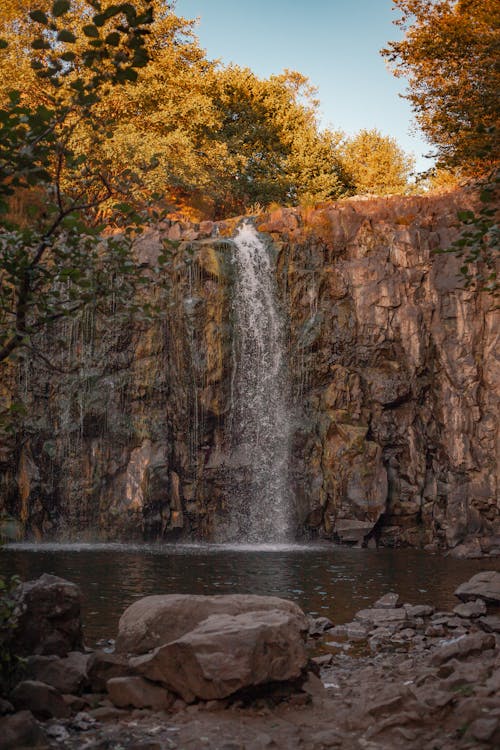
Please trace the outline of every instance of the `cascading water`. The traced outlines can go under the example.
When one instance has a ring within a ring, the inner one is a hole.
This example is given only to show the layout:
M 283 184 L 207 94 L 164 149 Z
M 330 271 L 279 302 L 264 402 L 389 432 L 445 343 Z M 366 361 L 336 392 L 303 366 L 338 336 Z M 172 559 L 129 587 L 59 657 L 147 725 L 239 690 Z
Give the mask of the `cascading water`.
M 285 327 L 278 303 L 274 270 L 268 249 L 252 225 L 245 223 L 239 229 L 234 241 L 235 251 L 234 255 L 235 279 L 233 303 L 234 327 L 230 425 L 232 490 L 228 536 L 237 541 L 254 542 L 283 542 L 291 537 L 291 499 L 289 485 L 289 470 L 291 427 L 289 408 L 289 389 L 285 350 Z

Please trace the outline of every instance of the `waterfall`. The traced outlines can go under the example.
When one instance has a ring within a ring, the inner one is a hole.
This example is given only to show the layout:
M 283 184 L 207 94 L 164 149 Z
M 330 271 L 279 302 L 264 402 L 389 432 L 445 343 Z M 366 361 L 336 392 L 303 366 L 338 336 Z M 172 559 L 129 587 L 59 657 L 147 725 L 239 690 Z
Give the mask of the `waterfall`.
M 289 395 L 288 372 L 285 353 L 285 326 L 278 302 L 275 276 L 272 259 L 268 249 L 252 225 L 246 222 L 239 229 L 234 241 L 235 252 L 233 260 L 235 271 L 233 306 L 234 323 L 230 426 L 232 491 L 229 503 L 230 526 L 227 533 L 234 540 L 249 542 L 272 542 L 285 541 L 291 537 L 291 501 L 289 485 L 289 474 L 291 423 L 289 411 Z

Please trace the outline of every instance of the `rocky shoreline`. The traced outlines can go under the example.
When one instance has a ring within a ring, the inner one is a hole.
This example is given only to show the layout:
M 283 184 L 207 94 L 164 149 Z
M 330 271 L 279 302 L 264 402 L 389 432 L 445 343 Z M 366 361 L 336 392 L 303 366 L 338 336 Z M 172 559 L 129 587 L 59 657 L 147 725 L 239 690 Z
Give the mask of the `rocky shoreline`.
M 434 611 L 433 606 L 404 604 L 395 592 L 388 593 L 368 608 L 358 612 L 352 622 L 337 626 L 326 618 L 310 619 L 292 602 L 278 598 L 241 595 L 206 597 L 171 595 L 141 598 L 123 613 L 116 641 L 97 651 L 84 647 L 80 615 L 80 592 L 74 584 L 49 574 L 20 586 L 15 593 L 17 622 L 10 646 L 25 659 L 22 669 L 0 701 L 0 750 L 29 747 L 65 750 L 182 750 L 259 750 L 265 748 L 367 750 L 436 748 L 440 750 L 494 748 L 500 746 L 500 572 L 488 571 L 477 574 L 454 592 L 460 602 L 449 612 Z

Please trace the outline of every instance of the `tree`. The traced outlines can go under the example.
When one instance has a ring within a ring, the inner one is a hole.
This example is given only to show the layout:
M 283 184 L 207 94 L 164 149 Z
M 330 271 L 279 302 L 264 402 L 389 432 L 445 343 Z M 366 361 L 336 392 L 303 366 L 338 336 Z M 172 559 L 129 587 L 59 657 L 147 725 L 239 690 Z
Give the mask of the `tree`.
M 107 136 L 107 124 L 98 117 L 98 104 L 108 91 L 137 77 L 137 68 L 144 67 L 148 59 L 144 41 L 153 16 L 147 0 L 138 8 L 130 3 L 102 3 L 97 0 L 55 0 L 48 8 L 30 10 L 30 19 L 40 30 L 31 43 L 31 68 L 44 86 L 43 102 L 28 103 L 19 91 L 9 92 L 7 104 L 0 111 L 0 210 L 5 215 L 0 234 L 0 363 L 20 347 L 29 345 L 31 335 L 55 320 L 72 314 L 89 302 L 103 301 L 115 295 L 126 300 L 131 298 L 136 285 L 144 280 L 138 272 L 131 253 L 131 221 L 139 219 L 128 206 L 116 202 L 135 178 L 134 174 L 122 173 L 119 181 L 112 181 L 105 164 L 94 156 Z M 96 213 L 102 205 L 114 199 L 113 218 L 122 228 L 122 236 L 103 236 L 102 229 L 96 222 Z M 13 198 L 27 194 L 28 217 L 14 217 L 11 210 Z M 83 126 L 92 132 L 88 154 L 77 149 L 78 133 Z M 76 7 L 85 23 L 78 35 L 72 29 L 71 16 Z
M 400 41 L 392 41 L 382 53 L 392 65 L 395 75 L 408 78 L 409 88 L 407 96 L 416 114 L 417 121 L 430 142 L 435 145 L 439 166 L 458 167 L 465 173 L 486 173 L 498 162 L 499 152 L 497 125 L 499 115 L 498 94 L 500 83 L 498 60 L 500 21 L 500 6 L 497 0 L 392 0 L 402 15 L 396 23 L 405 33 Z
M 376 129 L 362 130 L 352 138 L 347 138 L 342 145 L 340 151 L 340 157 L 342 165 L 355 193 L 373 193 L 379 195 L 407 192 L 409 187 L 409 178 L 414 166 L 414 160 L 400 148 L 395 139 L 383 135 Z
M 226 161 L 215 163 L 214 184 L 218 190 L 219 212 L 228 206 L 237 211 L 256 202 L 266 205 L 273 201 L 293 205 L 305 197 L 321 200 L 338 197 L 345 193 L 345 186 L 335 158 L 335 138 L 332 133 L 319 133 L 316 118 L 317 102 L 313 99 L 314 91 L 307 78 L 292 70 L 266 79 L 259 79 L 251 70 L 233 66 L 215 72 L 212 79 L 212 96 L 219 115 L 220 127 L 212 135 L 212 139 L 227 151 Z

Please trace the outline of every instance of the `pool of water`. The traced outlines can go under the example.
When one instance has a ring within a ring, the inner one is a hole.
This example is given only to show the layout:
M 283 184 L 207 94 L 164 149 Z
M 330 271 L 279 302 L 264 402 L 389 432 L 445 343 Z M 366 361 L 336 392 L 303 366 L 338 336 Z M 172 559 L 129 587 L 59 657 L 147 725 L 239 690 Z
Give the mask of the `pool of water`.
M 84 600 L 84 624 L 87 643 L 91 645 L 101 638 L 111 638 L 116 635 L 118 619 L 123 610 L 137 598 L 152 594 L 180 593 L 209 594 L 248 593 L 286 597 L 295 601 L 307 612 L 317 616 L 327 616 L 336 623 L 349 621 L 357 610 L 367 606 L 388 591 L 395 591 L 410 603 L 431 603 L 440 609 L 452 608 L 458 601 L 452 594 L 458 585 L 480 570 L 491 569 L 500 570 L 500 560 L 459 560 L 426 554 L 416 550 L 371 550 L 340 547 L 328 544 L 308 545 L 233 545 L 37 544 L 16 543 L 0 549 L 0 573 L 17 574 L 25 581 L 49 572 L 73 581 L 81 587 Z

